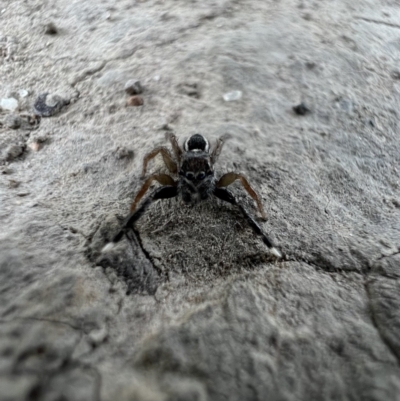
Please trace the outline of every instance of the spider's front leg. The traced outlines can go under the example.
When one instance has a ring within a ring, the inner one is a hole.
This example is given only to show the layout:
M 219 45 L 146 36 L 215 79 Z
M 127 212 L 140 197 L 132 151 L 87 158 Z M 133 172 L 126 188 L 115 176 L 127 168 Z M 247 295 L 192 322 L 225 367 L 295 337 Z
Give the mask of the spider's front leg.
M 140 176 L 144 177 L 146 173 L 147 169 L 147 166 L 150 160 L 151 160 L 159 154 L 161 154 L 163 158 L 165 164 L 167 168 L 172 174 L 176 174 L 178 170 L 177 163 L 174 161 L 170 152 L 166 147 L 161 146 L 161 147 L 156 148 L 152 151 L 150 153 L 146 154 L 143 160 L 142 175 Z
M 161 154 L 163 158 L 165 164 L 170 173 L 177 174 L 178 170 L 178 166 L 182 154 L 182 150 L 179 146 L 175 135 L 171 133 L 167 133 L 166 138 L 170 141 L 176 160 L 174 160 L 169 149 L 163 146 L 156 148 L 144 156 L 143 162 L 142 173 L 142 177 L 144 177 L 146 173 L 148 163 L 155 157 L 159 154 Z
M 258 209 L 263 219 L 266 220 L 266 215 L 260 198 L 255 191 L 251 186 L 248 181 L 242 174 L 238 174 L 233 172 L 231 172 L 222 176 L 219 180 L 216 185 L 217 188 L 226 187 L 232 184 L 235 180 L 239 180 L 244 188 L 248 193 L 255 201 L 257 204 Z
M 181 157 L 183 152 L 178 143 L 177 139 L 175 135 L 171 133 L 167 133 L 166 136 L 166 137 L 170 142 L 174 153 L 176 158 L 177 162 L 180 163 Z
M 230 136 L 229 134 L 225 134 L 218 139 L 214 148 L 211 153 L 211 163 L 214 165 L 218 159 L 219 156 L 222 150 L 223 146 L 226 141 L 226 140 L 230 138 Z
M 111 243 L 107 244 L 103 249 L 103 251 L 107 251 L 114 244 L 120 241 L 126 232 L 145 212 L 150 206 L 154 202 L 161 199 L 167 199 L 171 198 L 176 197 L 178 193 L 177 186 L 165 186 L 158 188 L 141 204 L 139 208 L 130 213 L 124 221 L 122 225 L 121 230 L 116 234 Z
M 263 231 L 259 225 L 248 212 L 244 207 L 244 206 L 240 204 L 231 192 L 225 189 L 221 188 L 215 188 L 213 193 L 216 197 L 233 205 L 237 205 L 240 210 L 253 230 L 256 234 L 261 236 L 263 241 L 267 246 L 270 250 L 273 255 L 278 258 L 282 258 L 281 252 L 274 246 L 272 242 L 269 238 Z

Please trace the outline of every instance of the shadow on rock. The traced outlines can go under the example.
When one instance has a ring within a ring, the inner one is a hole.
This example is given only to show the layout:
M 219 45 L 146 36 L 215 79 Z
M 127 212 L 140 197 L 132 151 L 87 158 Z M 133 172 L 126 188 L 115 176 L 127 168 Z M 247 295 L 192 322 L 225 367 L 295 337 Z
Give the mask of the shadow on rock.
M 155 294 L 160 280 L 159 275 L 147 253 L 143 248 L 135 232 L 131 231 L 127 232 L 126 239 L 117 244 L 114 248 L 106 252 L 101 252 L 104 245 L 110 241 L 118 228 L 120 223 L 114 218 L 104 220 L 100 225 L 89 242 L 86 253 L 89 260 L 96 265 L 102 267 L 107 275 L 108 269 L 112 269 L 121 278 L 127 283 L 127 295 L 132 293 Z

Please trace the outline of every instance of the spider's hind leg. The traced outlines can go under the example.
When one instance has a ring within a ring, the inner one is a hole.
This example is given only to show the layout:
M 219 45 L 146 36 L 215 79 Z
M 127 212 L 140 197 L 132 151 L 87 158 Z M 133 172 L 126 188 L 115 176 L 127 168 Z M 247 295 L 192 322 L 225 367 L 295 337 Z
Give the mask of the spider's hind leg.
M 121 230 L 116 234 L 111 243 L 107 244 L 103 249 L 103 252 L 107 250 L 109 246 L 120 241 L 128 229 L 143 215 L 153 202 L 162 199 L 167 199 L 172 198 L 177 196 L 178 191 L 176 186 L 171 186 L 167 185 L 156 189 L 137 209 L 130 213 L 124 221 L 122 225 Z
M 237 205 L 240 210 L 253 230 L 257 235 L 261 236 L 264 243 L 270 250 L 273 255 L 278 258 L 282 258 L 282 254 L 274 245 L 267 235 L 263 231 L 259 225 L 248 212 L 244 207 L 244 206 L 240 204 L 231 192 L 225 189 L 221 188 L 215 188 L 213 193 L 216 197 L 233 205 Z

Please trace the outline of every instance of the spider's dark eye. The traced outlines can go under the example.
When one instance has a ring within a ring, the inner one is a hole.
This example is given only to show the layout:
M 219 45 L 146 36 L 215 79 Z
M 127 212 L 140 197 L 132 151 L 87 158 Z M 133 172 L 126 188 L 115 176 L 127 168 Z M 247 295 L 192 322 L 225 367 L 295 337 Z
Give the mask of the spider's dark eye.
M 194 180 L 195 178 L 195 177 L 194 173 L 190 172 L 187 172 L 186 174 L 186 178 L 190 180 Z
M 196 180 L 203 180 L 205 178 L 206 174 L 204 172 L 200 172 L 201 173 L 198 173 L 196 178 L 198 179 Z

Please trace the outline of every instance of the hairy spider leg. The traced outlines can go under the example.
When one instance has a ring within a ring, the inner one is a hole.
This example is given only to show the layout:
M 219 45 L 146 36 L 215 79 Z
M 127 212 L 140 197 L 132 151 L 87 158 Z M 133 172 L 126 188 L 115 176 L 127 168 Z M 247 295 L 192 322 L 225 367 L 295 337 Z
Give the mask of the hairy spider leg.
M 231 172 L 222 176 L 219 180 L 216 185 L 217 188 L 226 187 L 232 184 L 235 180 L 239 180 L 244 188 L 257 204 L 258 209 L 263 219 L 266 220 L 266 215 L 261 201 L 259 197 L 255 191 L 251 186 L 246 178 L 242 174 L 238 174 L 233 172 Z
M 111 243 L 116 243 L 120 241 L 125 233 L 146 211 L 152 203 L 160 199 L 167 199 L 172 198 L 177 196 L 178 191 L 176 186 L 162 186 L 164 187 L 157 188 L 142 204 L 139 208 L 129 214 L 122 225 L 121 229 L 113 239 Z
M 211 163 L 214 164 L 215 164 L 222 150 L 223 146 L 225 142 L 229 137 L 229 135 L 223 135 L 218 139 L 214 148 L 212 151 L 211 156 Z
M 135 198 L 133 203 L 131 205 L 130 212 L 134 212 L 137 206 L 141 199 L 145 194 L 152 183 L 154 181 L 156 181 L 165 186 L 172 186 L 176 188 L 177 184 L 172 177 L 166 174 L 155 174 L 148 177 L 137 194 Z
M 157 147 L 152 151 L 145 155 L 144 160 L 143 158 L 142 177 L 146 176 L 145 175 L 147 170 L 147 166 L 150 160 L 151 160 L 159 154 L 161 153 L 162 156 L 165 164 L 168 169 L 172 174 L 176 174 L 178 170 L 177 163 L 174 161 L 170 152 L 166 147 Z
M 175 135 L 169 132 L 169 133 L 166 134 L 166 137 L 170 142 L 172 146 L 177 162 L 180 163 L 182 152 L 183 154 L 182 150 L 179 145 L 177 139 Z
M 215 188 L 213 193 L 216 197 L 233 205 L 237 205 L 240 210 L 253 230 L 256 234 L 261 236 L 265 245 L 269 248 L 272 254 L 278 258 L 282 258 L 281 252 L 274 246 L 272 242 L 253 218 L 244 207 L 244 206 L 240 204 L 231 192 L 225 189 L 221 188 Z

